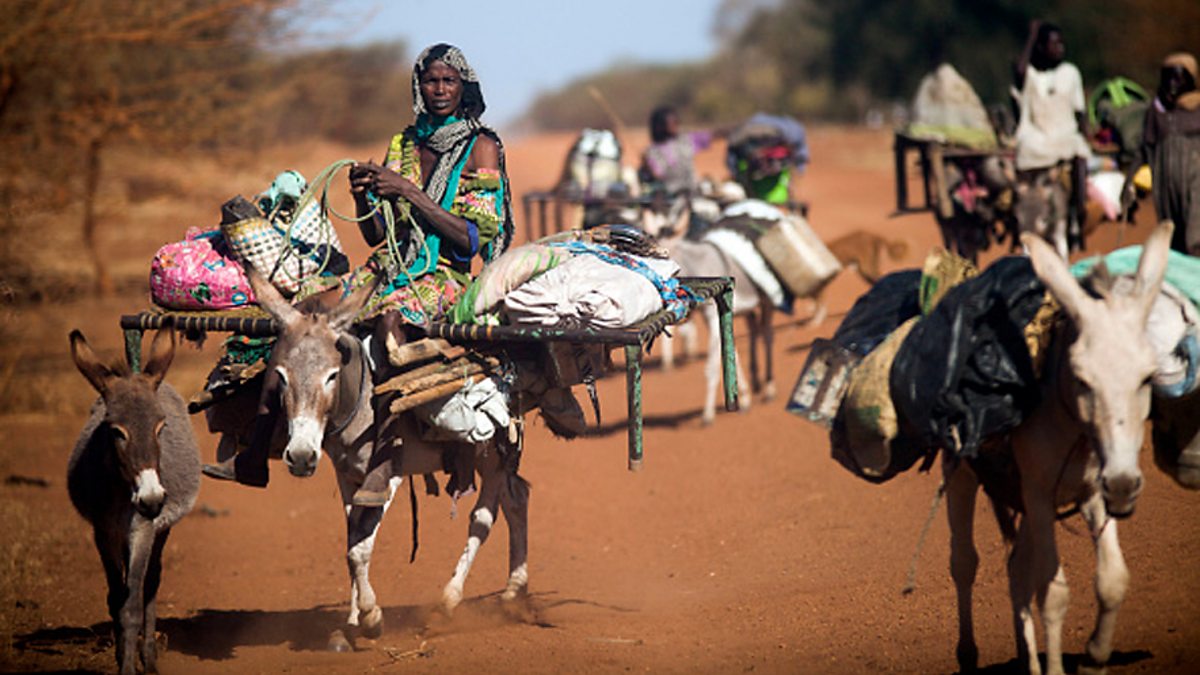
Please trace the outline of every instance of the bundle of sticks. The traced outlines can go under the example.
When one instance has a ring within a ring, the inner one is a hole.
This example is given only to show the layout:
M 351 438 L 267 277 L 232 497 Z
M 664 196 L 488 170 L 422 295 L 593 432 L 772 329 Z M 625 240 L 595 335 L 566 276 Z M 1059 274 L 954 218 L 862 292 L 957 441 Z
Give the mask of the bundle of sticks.
M 390 405 L 391 412 L 400 413 L 425 403 L 454 394 L 465 385 L 466 380 L 477 382 L 501 371 L 501 361 L 498 357 L 454 345 L 441 338 L 427 338 L 397 346 L 389 340 L 387 352 L 389 363 L 402 372 L 373 388 L 376 395 L 397 392 Z

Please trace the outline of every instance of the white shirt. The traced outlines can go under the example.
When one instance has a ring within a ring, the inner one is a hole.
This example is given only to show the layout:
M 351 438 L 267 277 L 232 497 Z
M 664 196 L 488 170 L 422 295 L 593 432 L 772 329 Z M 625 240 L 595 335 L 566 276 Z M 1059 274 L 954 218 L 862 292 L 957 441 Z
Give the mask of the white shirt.
M 1069 62 L 1063 62 L 1053 69 L 1042 71 L 1028 66 L 1022 92 L 1013 92 L 1020 105 L 1020 118 L 1016 133 L 1017 154 L 1016 158 L 1017 168 L 1022 170 L 1044 168 L 1077 156 L 1090 157 L 1090 150 L 1078 127 L 1076 114 L 1085 111 L 1085 100 L 1082 78 L 1077 68 Z

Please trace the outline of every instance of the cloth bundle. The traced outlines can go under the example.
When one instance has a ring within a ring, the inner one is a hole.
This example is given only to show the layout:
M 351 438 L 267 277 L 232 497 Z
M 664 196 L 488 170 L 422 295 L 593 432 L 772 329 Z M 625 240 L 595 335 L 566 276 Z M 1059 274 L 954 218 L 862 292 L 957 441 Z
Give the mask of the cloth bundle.
M 582 328 L 619 328 L 632 325 L 665 307 L 681 318 L 686 314 L 691 293 L 674 278 L 680 268 L 643 234 L 598 228 L 594 230 L 564 233 L 511 249 L 487 265 L 467 289 L 450 314 L 455 323 L 494 324 L 504 322 L 514 324 Z
M 188 230 L 183 241 L 167 243 L 157 251 L 151 262 L 149 282 L 152 301 L 160 307 L 177 310 L 227 310 L 253 303 L 254 297 L 244 270 L 230 255 L 218 231 L 214 230 L 203 232 L 194 227 Z
M 1157 354 L 1158 368 L 1152 380 L 1155 395 L 1166 398 L 1178 398 L 1197 390 L 1197 371 L 1200 367 L 1200 311 L 1196 310 L 1200 297 L 1200 259 L 1170 250 L 1162 289 L 1153 306 L 1146 325 L 1147 335 Z M 1078 262 L 1071 267 L 1072 274 L 1077 277 L 1085 276 L 1102 261 L 1110 273 L 1120 277 L 1129 277 L 1136 273 L 1142 252 L 1141 245 L 1121 248 L 1101 257 L 1093 257 Z
M 439 434 L 455 440 L 476 443 L 488 441 L 499 431 L 507 432 L 511 419 L 508 406 L 508 399 L 496 376 L 491 376 L 477 382 L 469 378 L 465 380 L 462 389 L 449 397 L 417 406 L 416 411 L 425 421 L 438 430 Z
M 653 282 L 637 271 L 610 263 L 591 255 L 578 255 L 509 292 L 504 299 L 504 311 L 513 324 L 530 325 L 605 328 L 620 328 L 635 324 L 663 307 L 663 300 Z M 670 277 L 678 272 L 678 266 L 673 261 L 644 259 L 643 265 L 662 277 Z

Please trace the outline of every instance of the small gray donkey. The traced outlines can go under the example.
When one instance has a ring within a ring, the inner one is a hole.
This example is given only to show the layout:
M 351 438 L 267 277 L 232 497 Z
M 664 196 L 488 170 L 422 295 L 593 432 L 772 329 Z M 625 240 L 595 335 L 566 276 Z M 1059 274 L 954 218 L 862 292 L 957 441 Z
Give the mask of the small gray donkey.
M 123 675 L 133 675 L 137 669 L 139 638 L 141 662 L 146 673 L 157 672 L 155 632 L 156 596 L 161 576 L 161 557 L 171 526 L 192 509 L 199 489 L 200 465 L 199 452 L 182 397 L 163 379 L 175 352 L 175 332 L 169 326 L 156 334 L 144 372 L 133 374 L 125 364 L 107 365 L 100 361 L 78 329 L 70 334 L 71 355 L 80 372 L 99 393 L 68 463 L 67 484 L 71 501 L 79 513 L 91 524 L 108 584 L 107 605 L 114 624 L 117 662 Z

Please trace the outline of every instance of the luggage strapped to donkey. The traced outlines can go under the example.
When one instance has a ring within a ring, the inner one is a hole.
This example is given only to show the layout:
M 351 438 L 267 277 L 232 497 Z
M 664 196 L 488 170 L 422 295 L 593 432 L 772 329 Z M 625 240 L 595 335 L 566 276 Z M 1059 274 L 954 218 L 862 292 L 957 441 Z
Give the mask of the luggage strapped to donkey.
M 629 469 L 634 470 L 640 467 L 643 455 L 643 425 L 641 387 L 643 355 L 655 338 L 670 326 L 688 318 L 665 308 L 632 325 L 621 328 L 571 328 L 536 326 L 479 325 L 433 322 L 425 326 L 426 338 L 443 339 L 453 344 L 486 353 L 481 361 L 509 346 L 541 344 L 544 348 L 537 358 L 546 362 L 546 371 L 561 385 L 572 385 L 574 381 L 563 382 L 562 364 L 554 361 L 552 346 L 598 345 L 609 350 L 619 347 L 624 348 L 628 410 Z M 175 311 L 158 309 L 122 316 L 119 323 L 124 332 L 126 353 L 132 370 L 139 371 L 142 332 L 159 328 L 169 320 L 183 333 L 226 332 L 248 337 L 271 337 L 279 333 L 277 323 L 256 305 L 224 311 Z M 679 279 L 687 289 L 686 313 L 711 298 L 716 304 L 719 317 L 726 409 L 735 412 L 738 408 L 732 321 L 733 280 L 728 277 Z M 323 171 L 313 185 L 321 185 L 320 206 L 323 218 L 326 211 L 346 220 L 359 220 L 341 214 L 330 208 L 324 194 L 334 171 L 349 164 L 350 160 L 340 160 Z M 393 230 L 391 209 L 383 209 L 389 233 Z M 389 235 L 387 245 L 394 248 L 397 244 Z M 463 374 L 458 383 L 477 374 Z M 438 381 L 443 388 L 453 383 Z
M 642 368 L 644 354 L 656 337 L 679 320 L 670 312 L 662 309 L 632 327 L 612 329 L 575 329 L 521 326 L 485 326 L 434 322 L 427 326 L 427 336 L 443 339 L 468 348 L 537 343 L 598 344 L 611 349 L 619 347 L 624 349 L 628 418 L 628 465 L 630 470 L 640 469 L 643 458 Z M 154 310 L 121 316 L 120 325 L 124 332 L 126 354 L 133 370 L 139 371 L 143 331 L 159 329 L 169 318 L 182 333 L 209 331 L 226 332 L 253 337 L 267 337 L 277 335 L 278 325 L 264 313 L 257 314 L 244 311 L 190 312 Z M 684 278 L 679 280 L 696 296 L 696 305 L 711 298 L 718 305 L 726 411 L 738 410 L 736 374 L 734 360 L 732 309 L 733 280 L 728 277 Z

